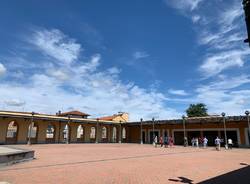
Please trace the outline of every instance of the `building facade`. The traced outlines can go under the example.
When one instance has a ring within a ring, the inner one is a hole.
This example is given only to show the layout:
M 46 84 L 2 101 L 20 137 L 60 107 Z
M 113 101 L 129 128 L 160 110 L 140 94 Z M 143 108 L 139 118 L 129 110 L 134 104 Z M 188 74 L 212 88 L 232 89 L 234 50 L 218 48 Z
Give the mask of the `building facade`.
M 53 143 L 116 143 L 120 142 L 125 143 L 152 143 L 154 136 L 161 137 L 172 137 L 176 145 L 183 145 L 184 139 L 184 134 L 188 139 L 190 145 L 191 138 L 207 137 L 209 145 L 214 145 L 214 140 L 217 136 L 224 140 L 226 132 L 227 139 L 231 138 L 236 146 L 244 147 L 249 145 L 248 122 L 246 116 L 233 116 L 225 117 L 213 116 L 194 118 L 190 118 L 171 120 L 127 122 L 128 116 L 127 112 L 123 115 L 119 114 L 116 116 L 112 115 L 113 119 L 109 119 L 112 116 L 93 119 L 88 119 L 87 114 L 77 111 L 73 111 L 65 113 L 59 113 L 55 115 L 50 115 L 34 113 L 15 112 L 5 111 L 0 111 L 0 144 L 23 144 L 30 143 L 34 144 Z M 224 125 L 224 119 L 225 121 L 225 128 Z

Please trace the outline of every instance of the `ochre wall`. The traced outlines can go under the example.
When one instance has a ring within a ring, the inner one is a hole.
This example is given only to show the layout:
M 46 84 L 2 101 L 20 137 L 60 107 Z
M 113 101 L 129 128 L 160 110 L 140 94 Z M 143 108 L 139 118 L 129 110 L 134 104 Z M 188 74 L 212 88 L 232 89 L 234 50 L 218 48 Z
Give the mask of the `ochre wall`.
M 31 121 L 30 119 L 18 118 L 0 118 L 0 144 L 5 144 L 6 139 L 7 127 L 9 122 L 14 121 L 18 124 L 17 143 L 23 144 L 27 143 L 28 127 Z M 49 124 L 54 125 L 55 129 L 55 136 L 54 143 L 60 143 L 64 142 L 63 137 L 63 129 L 67 122 L 52 121 L 44 120 L 40 120 L 34 119 L 35 124 L 38 125 L 37 143 L 46 143 L 46 130 Z M 113 134 L 113 127 L 115 126 L 117 129 L 117 135 L 116 142 L 119 142 L 119 138 L 122 137 L 120 129 L 120 124 L 111 124 L 105 125 L 100 122 L 98 127 L 98 142 L 113 142 L 112 136 Z M 140 143 L 140 125 L 133 125 L 121 124 L 121 127 L 126 127 L 126 139 L 122 139 L 122 142 Z M 227 128 L 233 128 L 238 129 L 240 141 L 242 145 L 246 144 L 245 135 L 245 128 L 247 128 L 247 122 L 227 122 L 226 124 Z M 223 129 L 223 122 L 219 123 L 211 123 L 202 124 L 200 123 L 192 124 L 186 123 L 186 129 L 199 129 L 204 131 L 207 129 Z M 155 129 L 160 131 L 160 135 L 163 135 L 164 130 L 169 132 L 169 136 L 173 136 L 173 130 L 183 130 L 183 125 L 181 124 L 175 125 L 177 124 L 155 124 Z M 96 142 L 96 139 L 90 139 L 90 130 L 92 126 L 96 128 L 96 124 L 85 123 L 83 124 L 84 130 L 84 140 L 82 141 L 87 143 L 92 142 Z M 70 122 L 70 142 L 74 143 L 80 141 L 77 138 L 77 127 L 81 124 L 74 122 Z M 143 125 L 142 129 L 145 131 L 146 137 L 146 141 L 149 140 L 148 136 L 149 130 L 152 130 L 152 123 L 147 125 Z M 102 128 L 104 125 L 107 129 L 107 139 L 102 139 Z M 60 138 L 58 137 L 60 133 Z

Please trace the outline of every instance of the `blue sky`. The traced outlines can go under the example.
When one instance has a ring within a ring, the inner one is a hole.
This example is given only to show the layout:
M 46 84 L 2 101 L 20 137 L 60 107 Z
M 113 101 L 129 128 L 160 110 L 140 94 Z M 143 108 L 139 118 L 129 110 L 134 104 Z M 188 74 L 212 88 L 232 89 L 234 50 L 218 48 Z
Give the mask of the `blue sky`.
M 94 0 L 78 1 L 1 1 L 0 6 L 0 96 L 0 109 L 7 110 L 33 111 L 53 114 L 59 110 L 66 111 L 76 109 L 90 114 L 94 117 L 113 114 L 122 111 L 130 113 L 131 120 L 148 119 L 152 118 L 161 119 L 180 118 L 190 103 L 206 103 L 210 114 L 219 114 L 223 111 L 231 115 L 243 114 L 250 104 L 250 88 L 249 60 L 250 50 L 247 45 L 242 42 L 246 36 L 242 7 L 240 0 L 213 0 L 209 1 L 201 0 L 149 0 L 119 1 L 115 0 L 101 1 Z

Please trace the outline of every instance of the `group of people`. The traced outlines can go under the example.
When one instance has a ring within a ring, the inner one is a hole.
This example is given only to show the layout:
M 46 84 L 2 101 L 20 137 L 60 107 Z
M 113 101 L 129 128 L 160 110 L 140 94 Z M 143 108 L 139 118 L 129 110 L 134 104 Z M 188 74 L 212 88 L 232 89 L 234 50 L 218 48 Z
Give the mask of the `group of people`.
M 172 137 L 167 137 L 167 136 L 163 138 L 163 136 L 160 136 L 159 141 L 158 143 L 158 139 L 158 138 L 159 137 L 155 136 L 153 142 L 153 143 L 156 148 L 158 144 L 162 147 L 164 146 L 165 147 L 173 147 L 174 145 L 174 141 Z
M 158 144 L 159 145 L 162 147 L 173 147 L 174 143 L 174 141 L 172 137 L 167 137 L 167 136 L 163 138 L 163 136 L 160 136 L 159 139 L 159 143 L 158 141 L 158 137 L 156 136 L 155 135 L 153 142 L 153 144 L 156 148 Z M 192 147 L 197 147 L 197 148 L 201 147 L 206 148 L 209 140 L 205 137 L 193 137 L 191 140 Z M 216 147 L 216 151 L 217 149 L 219 151 L 221 147 L 221 143 L 223 142 L 223 139 L 221 139 L 218 137 L 216 137 L 216 139 L 214 141 Z M 225 144 L 226 150 L 227 148 L 232 149 L 233 145 L 233 142 L 231 138 L 229 138 L 227 142 L 227 144 Z M 184 146 L 188 146 L 188 139 L 186 136 L 184 139 Z
M 200 138 L 196 137 L 196 138 L 193 137 L 191 141 L 192 147 L 202 147 L 206 148 L 208 143 L 208 139 L 205 137 L 198 137 Z

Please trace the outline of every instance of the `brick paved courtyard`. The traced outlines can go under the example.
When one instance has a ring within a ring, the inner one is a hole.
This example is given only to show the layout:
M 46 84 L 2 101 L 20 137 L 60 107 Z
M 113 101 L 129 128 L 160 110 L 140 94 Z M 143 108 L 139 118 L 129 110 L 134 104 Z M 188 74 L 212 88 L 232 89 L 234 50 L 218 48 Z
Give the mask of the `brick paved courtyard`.
M 35 160 L 14 165 L 0 168 L 0 182 L 4 181 L 15 184 L 43 184 L 47 183 L 56 184 L 66 184 L 71 183 L 78 184 L 82 183 L 93 184 L 101 183 L 105 184 L 118 183 L 132 184 L 143 183 L 148 183 L 152 184 L 161 183 L 198 183 L 227 173 L 226 178 L 233 178 L 229 181 L 238 180 L 243 180 L 239 183 L 244 183 L 244 181 L 250 181 L 249 167 L 250 163 L 250 149 L 239 149 L 216 151 L 212 148 L 204 149 L 178 147 L 172 148 L 155 148 L 150 145 L 126 144 L 71 144 L 67 145 L 63 144 L 46 145 L 18 146 L 24 148 L 30 148 L 35 150 L 36 156 Z M 237 174 L 230 174 L 230 172 L 237 170 Z M 239 178 L 239 173 L 243 175 Z

